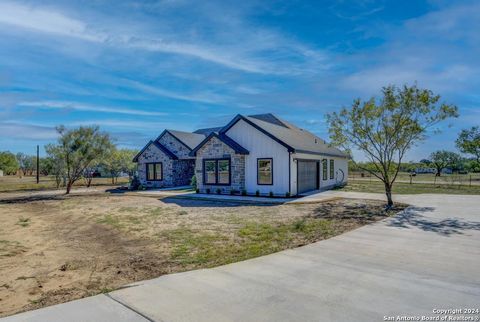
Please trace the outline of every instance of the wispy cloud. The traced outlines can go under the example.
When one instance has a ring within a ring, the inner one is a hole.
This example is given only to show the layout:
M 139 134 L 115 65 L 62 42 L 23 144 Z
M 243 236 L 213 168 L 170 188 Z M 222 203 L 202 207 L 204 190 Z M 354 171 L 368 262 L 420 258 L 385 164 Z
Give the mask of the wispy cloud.
M 21 139 L 44 140 L 49 140 L 54 139 L 58 136 L 54 127 L 43 126 L 34 124 L 17 122 L 0 122 L 0 131 L 2 134 L 2 138 L 15 139 Z
M 94 24 L 73 18 L 59 11 L 8 2 L 1 2 L 0 7 L 0 23 L 49 34 L 73 38 L 112 46 L 181 55 L 193 57 L 233 69 L 254 73 L 270 74 L 299 73 L 299 63 L 287 65 L 275 64 L 275 60 L 262 59 L 261 52 L 267 50 L 274 50 L 279 53 L 279 59 L 283 56 L 294 56 L 303 60 L 315 62 L 324 61 L 324 54 L 293 41 L 285 39 L 275 33 L 264 30 L 257 30 L 253 33 L 249 34 L 249 38 L 253 38 L 249 43 L 235 44 L 196 43 L 185 41 L 181 42 L 170 40 L 162 34 L 145 32 L 134 34 L 129 34 L 124 31 L 115 30 L 108 26 L 99 27 L 98 21 Z M 239 28 L 237 32 L 243 39 L 248 31 Z
M 85 104 L 77 102 L 63 101 L 33 101 L 31 102 L 22 102 L 18 103 L 18 106 L 29 107 L 33 107 L 49 109 L 60 109 L 71 110 L 86 111 L 107 113 L 120 114 L 134 115 L 143 116 L 164 116 L 169 113 L 162 112 L 148 111 L 137 109 L 133 109 L 117 107 L 112 107 L 93 105 Z

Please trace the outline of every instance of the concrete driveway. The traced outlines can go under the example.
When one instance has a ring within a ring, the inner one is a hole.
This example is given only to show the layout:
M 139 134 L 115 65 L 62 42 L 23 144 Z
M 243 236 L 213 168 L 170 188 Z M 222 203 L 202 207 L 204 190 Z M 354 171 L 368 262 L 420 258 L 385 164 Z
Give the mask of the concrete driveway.
M 315 244 L 217 268 L 167 275 L 103 295 L 54 306 L 9 317 L 5 321 L 367 321 L 385 321 L 388 317 L 407 316 L 446 316 L 433 313 L 434 309 L 480 309 L 480 196 L 415 195 L 397 197 L 398 201 L 407 202 L 413 205 L 406 213 Z M 338 193 L 338 196 L 361 197 L 358 193 Z M 368 195 L 369 198 L 384 198 L 380 195 Z M 475 319 L 479 314 L 467 315 Z

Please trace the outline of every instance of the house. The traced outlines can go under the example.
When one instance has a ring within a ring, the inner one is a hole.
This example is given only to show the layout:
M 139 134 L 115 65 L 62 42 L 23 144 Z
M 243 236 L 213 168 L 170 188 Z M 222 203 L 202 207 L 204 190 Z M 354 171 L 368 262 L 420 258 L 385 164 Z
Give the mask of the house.
M 271 114 L 262 114 L 249 116 L 237 115 L 227 125 L 217 131 L 212 131 L 190 152 L 190 156 L 195 158 L 195 174 L 200 192 L 238 193 L 243 191 L 249 194 L 274 195 L 281 196 L 301 194 L 312 190 L 327 189 L 347 183 L 348 173 L 348 155 L 336 148 L 329 146 L 325 141 L 311 133 L 279 118 Z
M 149 141 L 141 151 L 134 157 L 133 161 L 137 163 L 138 177 L 142 185 L 154 188 L 171 187 L 189 185 L 194 173 L 195 158 L 189 155 L 192 150 L 208 136 L 211 132 L 220 130 L 218 128 L 213 128 L 209 129 L 201 129 L 192 133 L 173 130 L 165 130 L 154 140 Z

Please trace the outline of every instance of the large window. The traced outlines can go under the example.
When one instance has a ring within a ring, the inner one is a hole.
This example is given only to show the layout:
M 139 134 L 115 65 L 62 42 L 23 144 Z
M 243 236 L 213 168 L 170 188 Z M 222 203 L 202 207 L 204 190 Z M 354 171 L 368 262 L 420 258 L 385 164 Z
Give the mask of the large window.
M 163 180 L 163 169 L 162 163 L 158 162 L 159 163 L 147 163 L 146 166 L 147 177 L 147 181 L 159 181 Z
M 322 162 L 322 178 L 323 180 L 327 180 L 328 179 L 327 176 L 327 159 L 323 159 Z
M 334 179 L 334 160 L 332 159 L 330 159 L 330 169 L 329 167 L 330 175 L 330 179 Z
M 257 184 L 260 185 L 272 185 L 273 183 L 273 172 L 272 165 L 273 167 L 273 162 L 271 158 L 263 158 L 261 159 L 257 159 Z
M 204 185 L 230 185 L 230 159 L 209 159 L 203 161 L 204 171 Z

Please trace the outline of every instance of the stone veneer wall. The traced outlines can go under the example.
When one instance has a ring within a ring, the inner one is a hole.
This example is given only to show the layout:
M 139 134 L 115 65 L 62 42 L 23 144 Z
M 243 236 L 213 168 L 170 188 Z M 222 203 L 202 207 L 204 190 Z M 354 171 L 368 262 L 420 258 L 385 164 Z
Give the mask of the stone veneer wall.
M 245 189 L 245 155 L 236 154 L 234 150 L 214 136 L 204 146 L 197 151 L 197 156 L 195 166 L 195 173 L 197 180 L 198 187 L 201 193 L 205 193 L 206 189 L 210 189 L 211 193 L 216 193 L 216 189 L 221 189 L 222 193 L 227 193 L 233 189 L 239 191 Z M 231 158 L 231 183 L 229 186 L 223 185 L 203 185 L 203 159 L 215 159 L 217 158 Z
M 169 133 L 167 132 L 162 136 L 158 142 L 164 146 L 170 151 L 174 154 L 180 159 L 193 159 L 193 157 L 190 157 L 189 154 L 190 150 Z
M 192 177 L 193 177 L 194 173 L 195 164 L 195 160 L 191 159 L 192 160 L 174 160 L 173 165 L 173 174 L 172 172 L 173 177 L 174 185 L 179 186 L 190 185 Z
M 139 156 L 138 161 L 138 174 L 140 182 L 147 187 L 152 187 L 157 188 L 173 186 L 175 185 L 173 173 L 174 173 L 174 160 L 171 159 L 162 151 L 152 144 Z M 162 162 L 163 168 L 163 180 L 159 181 L 147 181 L 146 172 L 146 163 L 150 163 L 153 162 Z

